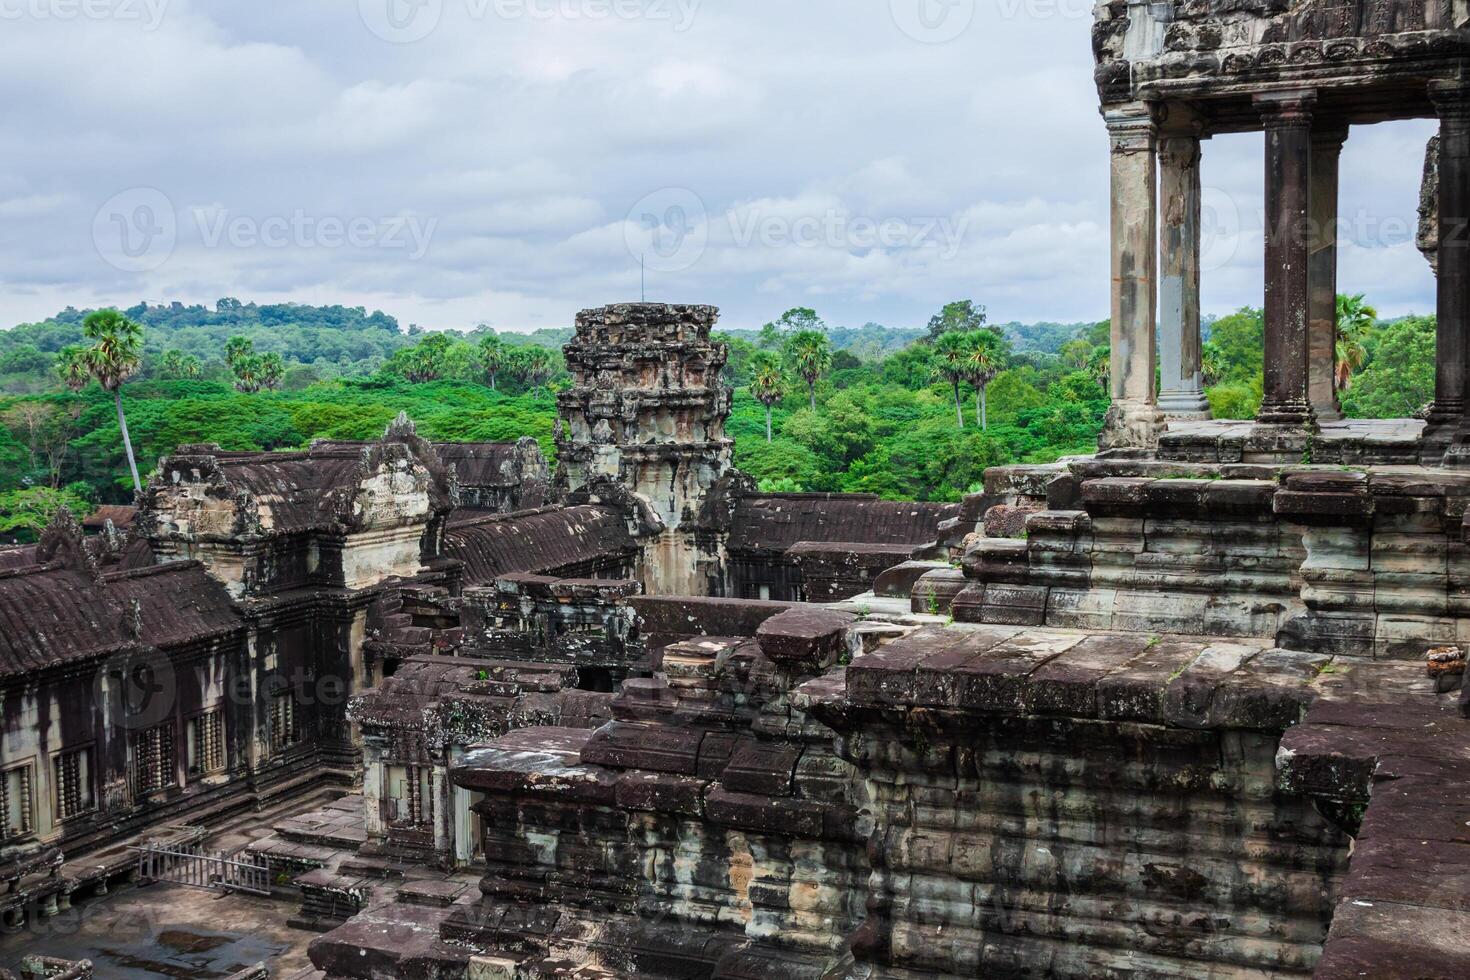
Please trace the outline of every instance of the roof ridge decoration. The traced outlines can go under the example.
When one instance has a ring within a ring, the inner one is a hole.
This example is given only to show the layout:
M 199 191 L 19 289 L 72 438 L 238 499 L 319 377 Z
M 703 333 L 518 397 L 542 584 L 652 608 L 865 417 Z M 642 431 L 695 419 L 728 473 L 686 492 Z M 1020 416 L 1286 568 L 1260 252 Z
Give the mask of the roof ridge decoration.
M 35 558 L 39 565 L 55 565 L 84 575 L 93 582 L 100 583 L 102 574 L 99 562 L 86 545 L 85 533 L 80 523 L 70 509 L 63 505 L 56 512 L 40 536 Z

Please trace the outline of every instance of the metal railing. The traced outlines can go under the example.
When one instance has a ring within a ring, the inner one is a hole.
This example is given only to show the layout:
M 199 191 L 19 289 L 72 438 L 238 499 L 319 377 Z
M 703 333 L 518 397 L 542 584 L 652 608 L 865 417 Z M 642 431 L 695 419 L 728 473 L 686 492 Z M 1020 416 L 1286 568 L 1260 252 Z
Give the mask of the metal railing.
M 206 852 L 200 845 L 169 845 L 155 842 L 132 849 L 138 851 L 138 875 L 140 880 L 165 882 L 214 890 L 235 891 L 269 896 L 271 883 L 269 865 L 263 857 L 245 854 L 231 857 L 222 852 Z

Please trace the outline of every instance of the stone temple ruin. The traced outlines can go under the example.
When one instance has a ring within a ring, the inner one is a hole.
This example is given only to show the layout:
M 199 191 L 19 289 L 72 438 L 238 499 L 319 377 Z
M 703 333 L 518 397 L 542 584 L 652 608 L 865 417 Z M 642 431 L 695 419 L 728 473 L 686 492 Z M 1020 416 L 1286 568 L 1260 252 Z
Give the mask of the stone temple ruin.
M 11 928 L 107 890 L 140 869 L 133 846 L 189 848 L 223 820 L 256 813 L 261 832 L 229 860 L 266 871 L 290 924 L 315 932 L 309 976 L 326 980 L 591 978 L 1282 977 L 1464 978 L 1470 975 L 1470 688 L 1462 683 L 1470 637 L 1470 474 L 1465 473 L 1470 139 L 1464 107 L 1467 9 L 1460 2 L 1190 2 L 1100 4 L 1097 77 L 1114 154 L 1113 407 L 1096 456 L 988 471 L 984 491 L 953 505 L 882 501 L 858 495 L 761 494 L 732 465 L 713 308 L 638 303 L 583 312 L 567 353 L 575 384 L 560 397 L 555 473 L 533 445 L 432 446 L 401 418 L 376 443 L 319 443 L 305 453 L 244 454 L 188 445 L 162 461 L 128 526 L 90 537 L 63 515 L 36 547 L 1 553 L 0 913 Z M 1434 113 L 1442 120 L 1430 205 L 1440 293 L 1437 393 L 1425 420 L 1340 422 L 1331 382 L 1335 241 L 1313 231 L 1334 214 L 1336 155 L 1351 124 Z M 1199 143 L 1212 132 L 1267 130 L 1267 398 L 1256 423 L 1211 422 L 1199 380 Z

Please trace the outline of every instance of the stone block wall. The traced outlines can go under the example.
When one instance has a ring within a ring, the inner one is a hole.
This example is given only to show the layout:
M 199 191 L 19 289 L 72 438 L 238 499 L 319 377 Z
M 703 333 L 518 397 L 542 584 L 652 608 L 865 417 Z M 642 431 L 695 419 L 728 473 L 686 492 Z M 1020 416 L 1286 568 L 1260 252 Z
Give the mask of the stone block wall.
M 980 538 L 962 562 L 968 585 L 952 599 L 953 615 L 961 621 L 1106 630 L 1135 630 L 1262 638 L 1301 650 L 1385 657 L 1413 657 L 1434 646 L 1463 642 L 1466 583 L 1470 581 L 1463 522 L 1470 491 L 1466 477 L 1440 471 L 1407 475 L 1395 469 L 1287 468 L 1240 467 L 1242 479 L 1225 467 L 1138 465 L 1116 467 L 1138 475 L 1083 474 L 1077 509 L 1037 511 L 1025 518 L 1025 538 Z M 1008 474 L 997 473 L 994 480 L 1005 490 Z M 1036 500 L 1035 496 L 1011 493 L 1017 500 Z

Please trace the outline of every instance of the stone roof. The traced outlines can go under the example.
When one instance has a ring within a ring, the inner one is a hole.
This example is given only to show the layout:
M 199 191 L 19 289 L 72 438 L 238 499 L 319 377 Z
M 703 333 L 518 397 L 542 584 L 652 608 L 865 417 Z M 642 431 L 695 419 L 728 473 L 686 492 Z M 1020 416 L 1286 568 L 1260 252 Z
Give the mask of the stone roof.
M 42 566 L 34 565 L 0 572 L 0 677 L 17 675 L 138 645 L 168 647 L 229 633 L 244 626 L 222 587 L 211 580 L 198 562 L 179 562 L 139 570 L 110 572 L 97 577 L 59 562 Z
M 243 621 L 226 592 L 208 573 L 202 563 L 187 561 L 111 573 L 104 576 L 104 587 L 110 596 L 125 607 L 136 600 L 143 641 L 153 646 L 173 646 L 230 632 L 242 626 Z
M 885 501 L 871 495 L 815 494 L 775 494 L 741 498 L 735 509 L 728 546 L 732 552 L 784 552 L 800 542 L 835 542 L 882 545 L 904 544 L 917 546 L 934 542 L 940 537 L 939 524 L 957 515 L 959 504 Z
M 458 482 L 462 486 L 507 486 L 518 482 L 519 478 L 515 464 L 519 444 L 512 442 L 494 443 L 484 442 L 480 443 L 452 443 L 436 444 L 435 448 L 441 461 L 456 472 Z
M 82 526 L 88 530 L 101 531 L 110 520 L 116 530 L 125 530 L 130 527 L 137 514 L 137 507 L 132 505 L 102 504 L 95 511 L 82 520 Z
M 415 432 L 412 422 L 402 416 L 390 426 L 381 440 L 370 443 L 319 441 L 306 452 L 231 453 L 212 445 L 183 446 L 160 462 L 160 474 L 147 486 L 143 517 L 152 533 L 194 539 L 207 537 L 226 538 L 348 529 L 358 530 L 376 520 L 421 521 L 451 508 L 451 480 L 431 445 Z M 382 506 L 388 497 L 401 497 L 401 506 Z M 180 488 L 205 486 L 205 494 Z
M 552 573 L 559 569 L 608 556 L 634 553 L 636 548 L 622 514 L 610 508 L 588 505 L 569 507 L 554 507 L 486 517 L 451 525 L 446 533 L 446 551 L 465 565 L 465 585 L 484 585 L 510 572 Z

